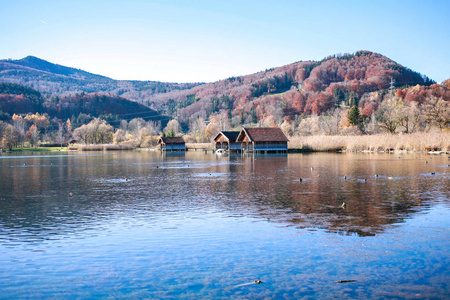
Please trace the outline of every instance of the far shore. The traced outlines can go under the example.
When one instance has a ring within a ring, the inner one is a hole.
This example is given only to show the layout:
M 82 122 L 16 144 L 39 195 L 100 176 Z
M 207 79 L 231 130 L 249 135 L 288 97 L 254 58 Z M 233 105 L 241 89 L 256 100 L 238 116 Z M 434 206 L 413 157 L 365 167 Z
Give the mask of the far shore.
M 358 136 L 297 136 L 289 138 L 288 149 L 288 153 L 321 152 L 411 152 L 444 153 L 450 153 L 450 132 L 433 132 L 431 133 L 393 134 L 362 135 Z M 110 144 L 88 145 L 75 144 L 67 147 L 36 147 L 14 148 L 11 152 L 26 151 L 104 151 L 127 150 L 159 150 L 157 146 L 146 148 L 137 148 L 130 144 Z M 214 143 L 194 143 L 186 142 L 186 150 L 191 151 L 195 150 L 214 151 Z M 3 149 L 3 152 L 10 152 L 10 150 Z

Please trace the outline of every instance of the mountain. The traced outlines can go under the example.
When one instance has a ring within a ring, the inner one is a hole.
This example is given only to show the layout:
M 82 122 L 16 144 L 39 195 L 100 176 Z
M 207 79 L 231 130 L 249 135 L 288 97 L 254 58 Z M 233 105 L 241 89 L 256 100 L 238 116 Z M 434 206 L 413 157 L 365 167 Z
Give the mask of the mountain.
M 31 87 L 40 92 L 47 99 L 57 96 L 65 96 L 83 92 L 93 92 L 108 93 L 137 101 L 156 110 L 161 114 L 178 119 L 185 129 L 190 122 L 200 118 L 207 120 L 211 115 L 226 112 L 233 126 L 249 123 L 254 123 L 271 117 L 279 124 L 284 119 L 296 119 L 313 114 L 319 115 L 337 107 L 348 107 L 358 104 L 366 116 L 370 115 L 382 100 L 388 89 L 403 91 L 399 95 L 412 101 L 423 102 L 424 97 L 441 96 L 450 101 L 448 88 L 443 85 L 436 85 L 434 81 L 380 54 L 368 51 L 359 51 L 353 54 L 340 54 L 327 57 L 320 61 L 302 61 L 244 76 L 237 76 L 211 83 L 168 83 L 145 81 L 119 81 L 79 70 L 58 65 L 31 56 L 20 60 L 0 60 L 0 81 L 18 83 Z
M 83 92 L 87 93 L 100 92 L 114 94 L 125 98 L 143 102 L 145 98 L 154 93 L 164 93 L 169 91 L 190 88 L 199 84 L 195 83 L 186 83 L 182 84 L 174 83 L 167 83 L 152 81 L 121 81 L 69 67 L 54 64 L 33 56 L 29 56 L 22 59 L 16 60 L 0 60 L 0 81 L 3 82 L 15 83 L 27 86 L 37 90 L 46 96 L 55 95 L 65 95 Z
M 51 63 L 33 56 L 28 56 L 24 58 L 19 60 L 12 60 L 8 61 L 10 64 L 15 65 L 17 69 L 20 69 L 20 65 L 24 69 L 41 71 L 50 74 L 65 76 L 70 77 L 75 79 L 88 80 L 94 80 L 113 81 L 106 77 L 89 73 L 85 71 L 73 68 Z

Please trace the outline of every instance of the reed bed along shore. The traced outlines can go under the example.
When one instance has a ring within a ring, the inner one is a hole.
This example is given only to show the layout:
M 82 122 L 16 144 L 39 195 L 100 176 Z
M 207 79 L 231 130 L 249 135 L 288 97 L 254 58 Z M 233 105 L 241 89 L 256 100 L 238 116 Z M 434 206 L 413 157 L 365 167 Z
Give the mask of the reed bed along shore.
M 187 150 L 210 150 L 214 149 L 214 144 L 212 143 L 186 143 L 185 145 Z
M 447 152 L 450 151 L 450 132 L 434 132 L 432 133 L 393 134 L 359 135 L 361 136 L 299 136 L 290 138 L 288 145 L 289 149 L 301 149 L 307 151 L 346 151 L 350 152 L 365 151 L 443 151 Z
M 310 136 L 299 136 L 291 137 L 287 147 L 292 150 L 319 152 L 332 151 L 345 151 L 349 152 L 368 151 L 380 152 L 381 151 L 401 151 L 422 152 L 437 151 L 450 152 L 450 132 L 431 132 L 427 133 L 397 134 L 382 134 L 370 135 L 348 136 L 326 136 L 322 135 Z M 101 144 L 97 145 L 70 145 L 67 150 L 90 151 L 129 150 L 137 149 L 134 145 L 128 144 Z M 214 150 L 214 144 L 212 143 L 186 143 L 186 150 Z M 154 147 L 155 151 L 158 148 Z

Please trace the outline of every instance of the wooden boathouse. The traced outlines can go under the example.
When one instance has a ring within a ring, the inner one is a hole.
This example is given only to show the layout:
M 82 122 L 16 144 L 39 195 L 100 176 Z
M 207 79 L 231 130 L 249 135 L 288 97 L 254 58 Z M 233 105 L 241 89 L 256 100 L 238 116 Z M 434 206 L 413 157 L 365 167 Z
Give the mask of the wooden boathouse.
M 288 148 L 287 144 L 289 140 L 280 128 L 272 127 L 248 128 L 244 127 L 238 135 L 237 142 L 241 143 L 241 150 L 244 152 L 266 152 L 264 153 L 273 152 L 287 152 Z
M 240 132 L 238 131 L 220 131 L 216 136 L 214 139 L 215 146 L 214 149 L 216 151 L 220 150 L 234 152 L 234 151 L 238 152 L 241 151 L 241 143 L 236 141 Z
M 158 139 L 158 143 L 160 146 L 160 151 L 186 151 L 185 142 L 183 138 L 184 137 L 160 137 L 159 141 Z

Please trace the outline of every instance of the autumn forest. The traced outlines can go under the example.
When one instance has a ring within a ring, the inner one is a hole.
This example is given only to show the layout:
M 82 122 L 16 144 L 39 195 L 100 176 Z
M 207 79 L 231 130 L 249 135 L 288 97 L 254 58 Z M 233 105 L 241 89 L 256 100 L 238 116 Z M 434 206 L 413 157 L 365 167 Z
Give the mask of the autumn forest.
M 249 75 L 232 77 L 212 83 L 169 83 L 145 81 L 120 81 L 47 62 L 34 57 L 27 57 L 21 60 L 0 60 L 0 139 L 2 147 L 11 148 L 27 144 L 66 144 L 71 141 L 85 144 L 100 143 L 130 143 L 137 147 L 153 147 L 159 135 L 184 135 L 187 142 L 208 142 L 221 130 L 239 129 L 243 126 L 280 126 L 288 137 L 303 136 L 363 136 L 383 133 L 396 134 L 406 134 L 435 131 L 446 132 L 450 125 L 450 79 L 439 84 L 426 76 L 409 69 L 380 54 L 367 51 L 359 51 L 353 54 L 338 54 L 327 57 L 320 61 L 302 61 Z

